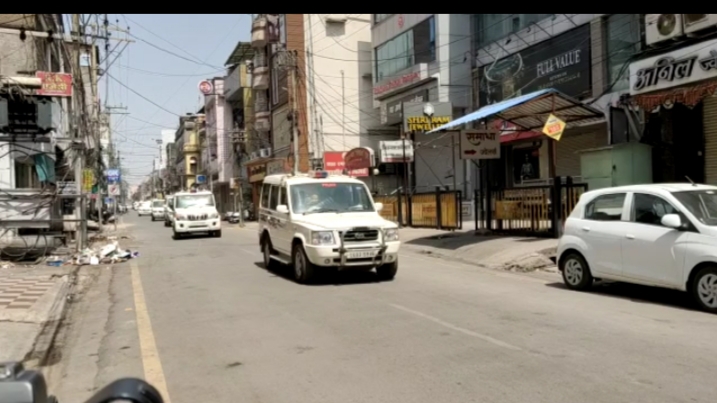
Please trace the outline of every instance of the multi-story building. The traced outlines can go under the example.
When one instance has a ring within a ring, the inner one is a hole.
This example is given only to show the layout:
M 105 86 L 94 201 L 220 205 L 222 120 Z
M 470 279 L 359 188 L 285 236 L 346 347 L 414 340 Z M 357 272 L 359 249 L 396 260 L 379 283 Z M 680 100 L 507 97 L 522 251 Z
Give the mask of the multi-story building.
M 177 152 L 175 163 L 176 171 L 179 178 L 182 190 L 187 190 L 195 186 L 200 166 L 200 153 L 199 132 L 205 130 L 205 119 L 204 114 L 200 113 L 195 114 L 190 113 L 179 118 L 179 126 L 175 133 L 175 141 Z
M 470 17 L 466 14 L 373 14 L 372 18 L 371 37 L 373 60 L 373 106 L 378 109 L 381 123 L 393 134 L 383 136 L 382 140 L 401 140 L 404 136 L 407 114 L 403 110 L 404 103 L 429 103 L 436 106 L 436 112 L 444 121 L 460 116 L 471 110 L 471 48 Z M 413 161 L 407 164 L 390 162 L 389 154 L 378 152 L 379 170 L 385 174 L 393 174 L 406 179 L 407 183 L 399 182 L 419 193 L 432 190 L 437 186 L 456 188 L 470 194 L 468 164 L 460 161 L 451 135 L 425 135 L 408 131 L 405 135 L 407 147 L 411 147 L 410 139 L 414 141 Z M 408 160 L 412 153 L 407 152 Z M 381 189 L 388 192 L 394 189 Z

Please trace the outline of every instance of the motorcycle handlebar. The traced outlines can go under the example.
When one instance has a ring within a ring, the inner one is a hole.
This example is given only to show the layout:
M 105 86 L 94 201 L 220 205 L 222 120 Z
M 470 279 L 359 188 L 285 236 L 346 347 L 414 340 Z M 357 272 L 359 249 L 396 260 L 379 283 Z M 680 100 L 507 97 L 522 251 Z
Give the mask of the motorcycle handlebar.
M 26 370 L 21 362 L 0 363 L 0 403 L 57 403 L 57 399 L 48 393 L 45 377 L 38 371 Z M 118 400 L 126 400 L 135 403 L 164 403 L 162 396 L 153 386 L 143 380 L 135 378 L 122 378 L 110 383 L 90 397 L 85 403 L 108 403 Z

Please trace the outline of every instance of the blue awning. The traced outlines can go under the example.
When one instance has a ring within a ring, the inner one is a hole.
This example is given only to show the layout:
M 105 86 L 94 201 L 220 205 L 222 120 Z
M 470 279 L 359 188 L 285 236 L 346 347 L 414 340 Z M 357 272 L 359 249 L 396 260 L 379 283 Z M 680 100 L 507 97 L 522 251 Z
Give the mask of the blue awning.
M 558 91 L 550 88 L 505 100 L 501 102 L 483 107 L 476 111 L 459 118 L 426 133 L 427 134 L 453 129 L 464 124 L 483 119 L 498 118 L 509 122 L 523 128 L 527 131 L 542 128 L 549 114 L 553 113 L 567 123 L 566 127 L 601 122 L 604 118 L 604 113 Z

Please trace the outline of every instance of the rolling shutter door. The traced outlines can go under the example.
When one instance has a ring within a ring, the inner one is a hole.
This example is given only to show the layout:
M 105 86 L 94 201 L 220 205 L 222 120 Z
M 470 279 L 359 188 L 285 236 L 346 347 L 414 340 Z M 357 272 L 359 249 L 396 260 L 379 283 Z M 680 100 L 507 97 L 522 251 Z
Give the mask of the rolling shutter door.
M 581 155 L 577 152 L 583 150 L 601 147 L 607 145 L 607 135 L 605 130 L 601 130 L 578 134 L 565 133 L 557 145 L 557 176 L 564 176 L 581 177 Z
M 709 97 L 704 99 L 703 114 L 703 126 L 705 145 L 704 166 L 705 174 L 705 184 L 717 185 L 717 97 Z

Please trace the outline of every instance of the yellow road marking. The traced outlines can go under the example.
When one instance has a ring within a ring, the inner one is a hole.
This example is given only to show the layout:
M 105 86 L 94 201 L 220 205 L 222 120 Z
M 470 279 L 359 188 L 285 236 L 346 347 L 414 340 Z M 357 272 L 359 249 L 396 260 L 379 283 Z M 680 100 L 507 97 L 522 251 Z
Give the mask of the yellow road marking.
M 170 399 L 164 374 L 158 351 L 156 345 L 155 339 L 149 315 L 146 304 L 138 266 L 133 259 L 130 264 L 136 316 L 140 347 L 145 377 L 145 380 L 154 386 L 160 393 L 163 397 L 165 403 L 170 403 Z

